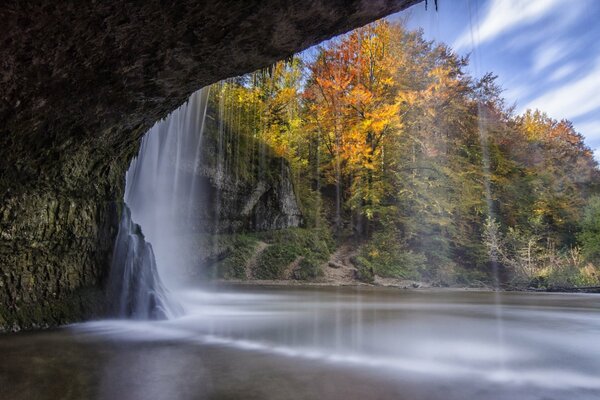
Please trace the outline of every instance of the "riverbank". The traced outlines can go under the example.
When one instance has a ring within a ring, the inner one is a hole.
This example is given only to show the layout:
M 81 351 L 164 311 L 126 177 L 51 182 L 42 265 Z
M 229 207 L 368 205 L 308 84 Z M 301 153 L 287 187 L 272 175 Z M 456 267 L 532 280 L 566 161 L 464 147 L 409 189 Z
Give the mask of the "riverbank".
M 272 287 L 282 287 L 299 288 L 303 287 L 328 288 L 346 288 L 350 287 L 363 288 L 375 288 L 410 290 L 461 291 L 493 291 L 494 289 L 490 287 L 451 286 L 445 287 L 435 286 L 425 282 L 421 282 L 405 280 L 395 280 L 395 283 L 390 283 L 390 280 L 376 279 L 376 283 L 367 283 L 358 281 L 348 282 L 312 281 L 288 280 L 245 280 L 233 279 L 229 280 L 223 279 L 220 279 L 210 282 L 216 286 L 231 287 L 247 287 L 251 286 Z
M 505 286 L 498 288 L 492 287 L 483 283 L 479 286 L 469 286 L 463 285 L 443 286 L 433 285 L 427 282 L 376 277 L 374 283 L 367 283 L 356 280 L 351 282 L 313 281 L 289 280 L 258 280 L 222 279 L 212 280 L 213 284 L 233 287 L 238 286 L 242 287 L 253 286 L 276 287 L 320 287 L 325 288 L 348 287 L 383 288 L 409 290 L 459 291 L 471 291 L 475 292 L 479 291 L 488 292 L 499 290 L 505 292 L 557 293 L 596 293 L 600 294 L 600 287 L 566 288 L 567 287 L 555 288 L 540 288 L 509 286 Z

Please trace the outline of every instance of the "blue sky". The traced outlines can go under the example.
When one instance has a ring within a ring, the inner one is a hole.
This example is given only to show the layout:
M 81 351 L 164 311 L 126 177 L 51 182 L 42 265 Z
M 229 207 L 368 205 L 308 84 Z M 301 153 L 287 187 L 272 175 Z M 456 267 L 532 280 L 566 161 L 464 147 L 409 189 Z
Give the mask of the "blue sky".
M 516 103 L 516 111 L 520 113 L 529 108 L 537 108 L 546 112 L 554 119 L 568 119 L 573 122 L 576 130 L 585 136 L 587 145 L 595 151 L 596 159 L 600 161 L 600 20 L 600 0 L 438 0 L 439 10 L 435 12 L 434 0 L 430 0 L 427 12 L 424 3 L 412 7 L 408 10 L 390 17 L 406 19 L 409 28 L 423 28 L 425 35 L 428 39 L 447 43 L 460 54 L 471 54 L 470 74 L 480 76 L 487 72 L 498 74 L 498 81 L 505 90 L 504 95 L 509 104 Z

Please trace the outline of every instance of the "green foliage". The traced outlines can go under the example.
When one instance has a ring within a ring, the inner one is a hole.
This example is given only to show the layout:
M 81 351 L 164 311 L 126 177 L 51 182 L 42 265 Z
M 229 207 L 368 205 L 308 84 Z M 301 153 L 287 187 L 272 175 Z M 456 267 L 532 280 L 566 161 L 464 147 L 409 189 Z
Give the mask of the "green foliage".
M 491 261 L 506 268 L 510 276 L 511 285 L 541 288 L 561 288 L 595 286 L 600 285 L 600 271 L 591 263 L 586 263 L 581 251 L 577 246 L 569 249 L 557 249 L 553 242 L 547 238 L 534 233 L 522 231 L 516 228 L 508 228 L 506 232 L 501 232 L 500 225 L 497 221 L 488 219 L 485 227 L 484 240 L 489 252 Z
M 316 256 L 312 254 L 308 254 L 302 258 L 297 269 L 295 269 L 292 273 L 293 278 L 297 280 L 310 280 L 315 279 L 324 275 L 322 268 L 323 263 L 326 261 L 322 256 Z
M 361 275 L 368 276 L 373 273 L 383 277 L 411 279 L 421 279 L 421 274 L 426 268 L 426 258 L 423 254 L 418 254 L 404 246 L 396 233 L 384 230 L 374 233 L 371 240 L 362 246 L 358 260 L 359 264 L 364 267 L 365 271 L 374 271 L 370 273 L 358 271 Z
M 253 255 L 257 245 L 257 239 L 253 235 L 243 234 L 237 234 L 233 235 L 221 235 L 216 239 L 219 243 L 219 247 L 223 249 L 222 252 L 223 256 L 222 260 L 217 262 L 213 267 L 216 272 L 216 277 L 227 279 L 247 279 L 246 274 L 245 267 Z
M 279 279 L 284 278 L 283 273 L 290 264 L 295 261 L 297 257 L 300 257 L 300 253 L 295 245 L 280 243 L 276 243 L 265 249 L 259 257 L 256 270 L 255 269 L 254 276 L 258 279 Z
M 294 261 L 298 265 L 293 275 L 302 279 L 316 277 L 332 246 L 314 238 L 331 225 L 338 238 L 352 234 L 365 243 L 357 260 L 361 280 L 372 281 L 375 274 L 387 277 L 425 279 L 442 285 L 492 283 L 496 266 L 511 284 L 579 284 L 596 279 L 586 264 L 573 261 L 572 253 L 579 243 L 586 262 L 600 264 L 600 200 L 590 197 L 599 186 L 598 169 L 591 151 L 569 121 L 557 121 L 537 109 L 517 116 L 505 103 L 493 73 L 476 80 L 465 72 L 469 60 L 456 55 L 447 45 L 427 41 L 421 32 L 409 32 L 400 24 L 380 21 L 338 38 L 319 48 L 311 62 L 304 62 L 298 57 L 267 70 L 222 83 L 211 94 L 211 113 L 225 118 L 225 128 L 212 136 L 212 156 L 238 179 L 256 180 L 265 174 L 278 172 L 276 165 L 265 165 L 265 153 L 285 158 L 291 166 L 295 188 L 308 230 L 261 234 L 271 245 L 262 253 L 257 278 L 278 279 Z M 239 273 L 232 264 L 226 268 L 234 275 Z
M 291 272 L 294 279 L 311 279 L 322 275 L 321 267 L 328 259 L 333 245 L 329 231 L 325 229 L 292 228 L 281 230 L 263 232 L 257 235 L 269 245 L 259 256 L 254 274 L 257 279 L 279 279 L 292 263 L 298 261 L 298 267 Z
M 368 283 L 373 283 L 375 276 L 375 268 L 369 259 L 359 256 L 353 260 L 355 265 L 357 269 L 357 279 L 363 282 Z
M 572 279 L 572 284 L 577 287 L 600 287 L 600 269 L 592 264 L 587 264 L 584 268 L 579 268 L 576 275 Z
M 569 258 L 569 254 L 561 254 L 558 258 L 545 269 L 541 273 L 537 278 L 541 283 L 540 287 L 551 289 L 559 289 L 575 287 L 585 288 L 586 287 L 596 287 L 600 286 L 600 270 L 592 264 L 584 264 L 576 260 Z
M 600 264 L 600 196 L 594 196 L 589 199 L 587 206 L 585 208 L 583 218 L 581 222 L 581 231 L 578 238 L 582 246 L 582 252 L 585 259 L 596 264 Z

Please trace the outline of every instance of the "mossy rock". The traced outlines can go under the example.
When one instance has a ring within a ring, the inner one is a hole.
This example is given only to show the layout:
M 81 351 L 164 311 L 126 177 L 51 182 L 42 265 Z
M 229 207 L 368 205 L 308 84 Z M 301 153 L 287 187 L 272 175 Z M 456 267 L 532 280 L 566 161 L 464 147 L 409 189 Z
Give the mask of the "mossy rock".
M 50 327 L 106 315 L 106 300 L 105 295 L 101 289 L 96 287 L 89 287 L 79 289 L 59 299 L 46 299 L 37 303 L 23 302 L 22 301 L 9 309 L 4 309 L 0 308 L 0 330 L 11 331 L 46 328 Z

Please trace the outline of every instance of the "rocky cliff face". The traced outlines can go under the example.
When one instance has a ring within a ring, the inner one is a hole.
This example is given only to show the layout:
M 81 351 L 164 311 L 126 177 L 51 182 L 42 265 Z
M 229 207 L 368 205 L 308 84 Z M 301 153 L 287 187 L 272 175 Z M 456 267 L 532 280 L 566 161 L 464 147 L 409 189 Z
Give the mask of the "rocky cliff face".
M 116 228 L 118 199 L 120 195 L 118 190 L 106 197 L 90 194 L 65 193 L 57 187 L 19 192 L 4 198 L 0 206 L 0 330 L 43 327 L 64 323 L 103 312 L 102 297 L 99 283 L 104 280 L 111 257 Z
M 153 124 L 185 101 L 194 90 L 218 80 L 261 68 L 325 39 L 414 4 L 419 0 L 288 1 L 270 0 L 202 2 L 187 0 L 168 2 L 149 0 L 140 5 L 124 2 L 39 1 L 34 3 L 10 0 L 0 5 L 0 242 L 0 330 L 52 325 L 81 318 L 99 310 L 96 300 L 106 274 L 117 226 L 117 205 L 122 197 L 124 173 L 131 158 L 137 151 L 140 136 Z M 266 184 L 252 188 L 251 198 L 266 199 L 256 204 L 257 215 L 266 215 L 246 224 L 267 228 L 262 221 L 281 220 L 268 215 L 271 203 L 281 201 L 289 208 L 289 196 L 279 196 L 284 192 Z
M 38 180 L 10 181 L 5 174 L 1 175 L 0 210 L 0 330 L 14 330 L 53 326 L 104 313 L 103 286 L 111 260 L 114 241 L 118 228 L 118 215 L 123 196 L 125 171 L 138 146 L 138 140 L 129 139 L 118 145 L 114 154 L 110 154 L 106 148 L 83 146 L 76 149 L 63 148 L 67 159 L 60 162 L 50 157 L 47 165 L 37 165 Z M 141 132 L 132 132 L 132 136 L 138 136 Z
M 229 173 L 219 177 L 214 168 L 207 168 L 202 173 L 203 189 L 207 197 L 199 206 L 203 211 L 199 216 L 203 232 L 215 233 L 235 233 L 245 231 L 261 231 L 300 226 L 302 219 L 302 215 L 297 203 L 289 167 L 284 159 L 277 157 L 268 157 L 268 167 L 274 169 L 268 175 L 254 180 L 239 180 Z
M 277 156 L 263 143 L 233 134 L 219 138 L 219 124 L 217 111 L 209 108 L 206 120 L 201 160 L 202 164 L 198 170 L 201 191 L 205 197 L 198 204 L 195 213 L 199 219 L 196 223 L 202 233 L 236 233 L 246 231 L 260 231 L 299 226 L 302 222 L 302 215 L 297 202 L 290 167 L 285 159 Z M 240 145 L 240 141 L 244 141 L 243 146 L 256 155 L 251 158 L 244 158 L 223 150 Z

